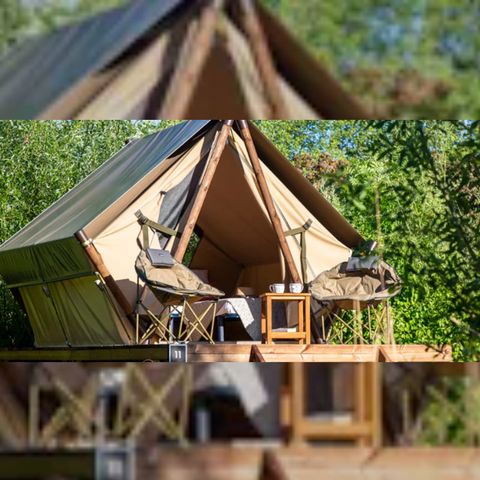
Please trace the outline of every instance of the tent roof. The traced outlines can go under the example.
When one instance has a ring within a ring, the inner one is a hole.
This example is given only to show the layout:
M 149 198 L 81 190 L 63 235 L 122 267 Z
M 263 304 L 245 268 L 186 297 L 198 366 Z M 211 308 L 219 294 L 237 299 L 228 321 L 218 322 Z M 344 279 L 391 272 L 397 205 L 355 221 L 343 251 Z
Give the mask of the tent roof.
M 68 89 L 88 74 L 101 69 L 111 62 L 156 24 L 166 17 L 182 4 L 184 0 L 136 0 L 123 7 L 113 9 L 93 17 L 83 22 L 62 28 L 55 32 L 42 38 L 31 38 L 17 48 L 13 48 L 0 62 L 0 118 L 34 118 L 39 116 L 48 106 Z
M 165 160 L 172 156 L 193 139 L 205 132 L 209 126 L 218 125 L 218 121 L 195 120 L 184 122 L 156 133 L 131 142 L 19 232 L 0 246 L 0 252 L 66 239 L 90 224 Z M 362 239 L 360 235 L 345 219 L 300 173 L 252 123 L 251 132 L 259 154 L 266 166 L 270 168 L 286 186 L 336 238 L 349 248 L 355 248 Z
M 79 184 L 71 190 L 19 232 L 0 246 L 0 251 L 11 250 L 44 243 L 65 239 L 70 237 L 90 223 L 164 160 L 170 157 L 206 127 L 211 121 L 192 121 L 183 123 L 131 142 Z
M 136 0 L 123 7 L 111 10 L 80 23 L 65 27 L 45 37 L 31 39 L 11 51 L 0 60 L 0 118 L 39 118 L 60 100 L 67 103 L 67 93 L 75 92 L 75 99 L 81 97 L 75 88 L 92 75 L 105 72 L 128 52 L 134 54 L 149 40 L 149 32 L 155 31 L 170 19 L 178 18 L 176 14 L 192 8 L 195 2 L 182 0 Z M 365 118 L 369 115 L 358 102 L 340 84 L 290 33 L 267 9 L 257 2 L 260 19 L 278 72 L 322 118 Z M 109 75 L 105 75 L 97 86 L 94 81 L 89 88 L 102 88 L 102 82 L 109 82 Z

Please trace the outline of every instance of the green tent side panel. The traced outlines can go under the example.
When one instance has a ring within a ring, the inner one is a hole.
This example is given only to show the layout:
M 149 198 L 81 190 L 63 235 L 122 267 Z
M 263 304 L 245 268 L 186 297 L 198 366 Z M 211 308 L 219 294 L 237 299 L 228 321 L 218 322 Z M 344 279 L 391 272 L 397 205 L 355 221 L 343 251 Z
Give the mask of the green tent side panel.
M 52 283 L 47 285 L 22 288 L 20 290 L 35 336 L 35 345 L 39 347 L 56 346 L 119 345 L 130 343 L 130 339 L 125 327 L 107 296 L 106 292 L 100 289 L 96 284 L 97 276 L 89 276 Z
M 27 312 L 34 335 L 36 346 L 64 346 L 68 343 L 61 326 L 52 298 L 48 296 L 42 285 L 36 285 L 34 286 L 26 287 L 19 289 L 21 295 Z
M 0 251 L 0 272 L 7 285 L 11 288 L 22 287 L 59 281 L 67 278 L 85 276 L 93 273 L 93 269 L 84 250 L 77 240 L 73 237 L 68 239 L 30 246 L 12 250 Z
M 55 283 L 50 286 L 53 299 L 59 314 L 60 320 L 64 326 L 70 345 L 77 346 L 97 344 L 98 345 L 117 345 L 126 343 L 118 327 L 121 323 L 105 292 L 96 285 L 97 276 L 91 276 Z

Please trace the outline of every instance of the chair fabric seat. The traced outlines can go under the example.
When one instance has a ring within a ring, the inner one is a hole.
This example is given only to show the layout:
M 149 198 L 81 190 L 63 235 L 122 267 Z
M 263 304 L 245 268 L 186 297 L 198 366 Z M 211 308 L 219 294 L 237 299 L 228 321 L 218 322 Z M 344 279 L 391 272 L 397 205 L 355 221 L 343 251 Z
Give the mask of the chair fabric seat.
M 175 296 L 178 302 L 178 297 L 202 297 L 219 298 L 225 295 L 223 292 L 202 281 L 192 270 L 175 260 L 173 267 L 154 267 L 145 252 L 141 251 L 136 261 L 136 270 L 141 280 L 147 284 L 162 304 L 169 303 Z

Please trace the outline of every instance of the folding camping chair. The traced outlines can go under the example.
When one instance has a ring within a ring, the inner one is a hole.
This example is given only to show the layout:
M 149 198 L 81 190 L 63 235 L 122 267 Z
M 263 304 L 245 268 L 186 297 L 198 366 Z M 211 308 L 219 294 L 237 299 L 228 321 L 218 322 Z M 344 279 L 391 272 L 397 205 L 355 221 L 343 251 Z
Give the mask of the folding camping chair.
M 153 231 L 155 235 L 176 235 L 176 231 L 161 225 L 148 219 L 137 211 L 137 217 L 142 228 L 143 241 L 138 240 L 141 250 L 135 265 L 137 276 L 136 342 L 142 344 L 146 342 L 155 335 L 161 340 L 169 342 L 203 339 L 213 344 L 213 339 L 216 310 L 216 300 L 225 295 L 221 291 L 205 283 L 193 272 L 185 266 L 174 259 L 164 250 L 157 250 L 151 253 L 149 232 Z M 147 289 L 152 292 L 163 308 L 157 316 L 145 304 L 144 299 Z M 150 322 L 140 338 L 140 308 L 145 311 Z M 214 301 L 204 306 L 203 311 L 196 310 L 194 302 L 201 299 L 210 299 Z M 180 320 L 177 332 L 173 324 L 172 313 L 177 313 Z M 160 264 L 154 265 L 155 255 L 160 259 Z M 140 289 L 140 280 L 144 283 L 144 287 Z
M 401 280 L 396 271 L 389 265 L 378 257 L 371 256 L 365 258 L 351 257 L 348 262 L 344 262 L 321 274 L 311 282 L 309 289 L 312 295 L 313 319 L 312 326 L 316 332 L 317 341 L 321 343 L 332 343 L 336 341 L 343 343 L 344 339 L 343 334 L 344 330 L 353 338 L 354 342 L 366 343 L 386 338 L 389 343 L 393 342 L 393 327 L 389 313 L 388 300 L 398 294 L 401 289 Z M 347 320 L 342 317 L 342 311 L 354 311 L 354 319 Z M 363 324 L 362 313 L 365 309 L 367 313 L 367 324 Z M 364 334 L 364 326 L 368 334 L 368 341 Z M 376 308 L 380 305 L 384 306 L 380 309 Z
M 97 388 L 95 379 L 89 375 L 81 363 L 73 367 L 75 375 L 71 376 L 71 367 L 69 376 L 65 377 L 66 371 L 62 364 L 42 364 L 36 367 L 33 380 L 29 387 L 29 440 L 31 446 L 40 447 L 46 447 L 59 444 L 68 439 L 73 440 L 92 442 L 95 436 L 94 423 Z M 43 397 L 47 394 L 54 397 L 58 404 L 51 412 L 49 408 L 43 408 Z

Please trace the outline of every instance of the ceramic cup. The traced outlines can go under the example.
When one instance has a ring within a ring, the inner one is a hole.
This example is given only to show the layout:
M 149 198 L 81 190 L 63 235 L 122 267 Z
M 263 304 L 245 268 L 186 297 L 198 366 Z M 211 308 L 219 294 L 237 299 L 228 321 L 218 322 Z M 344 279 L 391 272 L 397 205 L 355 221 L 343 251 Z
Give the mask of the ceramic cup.
M 271 284 L 269 288 L 272 293 L 284 293 L 285 291 L 285 285 L 281 283 L 273 283 L 275 284 Z
M 298 294 L 303 292 L 304 287 L 303 284 L 299 283 L 290 283 L 289 285 L 289 289 L 290 293 Z

